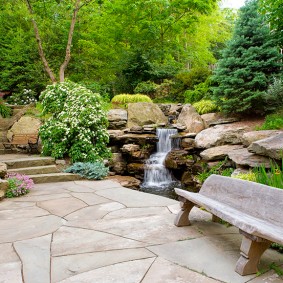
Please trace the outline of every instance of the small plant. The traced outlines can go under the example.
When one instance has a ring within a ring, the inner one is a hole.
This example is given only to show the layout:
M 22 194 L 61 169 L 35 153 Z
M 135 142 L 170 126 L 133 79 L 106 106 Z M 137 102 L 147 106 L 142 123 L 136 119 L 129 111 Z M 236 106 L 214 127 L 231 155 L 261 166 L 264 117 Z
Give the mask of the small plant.
M 66 169 L 65 170 L 66 173 L 74 173 L 88 179 L 93 179 L 100 180 L 107 176 L 109 171 L 108 167 L 107 167 L 102 163 L 104 162 L 97 161 L 92 163 L 88 162 L 87 163 L 79 162 L 73 164 L 73 165 Z
M 254 172 L 249 172 L 247 173 L 240 173 L 236 175 L 231 176 L 234 178 L 245 180 L 248 181 L 256 182 L 256 176 Z
M 129 103 L 146 102 L 150 102 L 151 104 L 152 100 L 146 95 L 140 94 L 120 94 L 115 96 L 114 96 L 111 101 L 112 104 L 116 104 L 118 105 L 127 107 L 128 102 Z
M 2 118 L 7 118 L 11 116 L 12 112 L 12 109 L 6 105 L 5 105 L 3 100 L 1 98 L 0 103 L 0 116 L 4 117 Z
M 205 166 L 203 172 L 199 173 L 198 174 L 196 177 L 198 181 L 202 184 L 210 175 L 215 174 L 225 176 L 231 176 L 232 172 L 233 172 L 233 168 L 229 168 L 225 167 L 226 161 L 228 159 L 224 159 L 226 160 L 220 161 L 209 169 L 206 167 Z
M 7 198 L 11 198 L 16 197 L 27 194 L 32 188 L 34 184 L 33 180 L 28 177 L 28 176 L 17 173 L 8 173 L 6 177 L 7 180 L 9 185 L 5 195 Z
M 200 115 L 208 113 L 217 112 L 219 111 L 219 109 L 213 101 L 209 100 L 200 100 L 200 101 L 193 104 L 193 106 Z
M 283 129 L 283 109 L 281 109 L 275 113 L 268 115 L 267 115 L 263 124 L 261 127 L 257 127 L 256 130 L 270 130 Z

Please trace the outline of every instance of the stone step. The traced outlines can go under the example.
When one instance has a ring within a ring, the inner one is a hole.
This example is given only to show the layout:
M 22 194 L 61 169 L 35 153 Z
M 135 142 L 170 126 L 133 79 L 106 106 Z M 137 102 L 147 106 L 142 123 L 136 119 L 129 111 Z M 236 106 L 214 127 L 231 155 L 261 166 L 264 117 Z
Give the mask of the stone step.
M 39 166 L 23 168 L 11 169 L 8 170 L 8 172 L 13 172 L 22 174 L 29 175 L 45 174 L 56 173 L 60 172 L 56 165 L 48 165 L 46 166 Z
M 75 174 L 67 173 L 51 173 L 49 174 L 42 174 L 32 175 L 28 175 L 32 180 L 33 178 L 34 183 L 38 184 L 39 183 L 45 183 L 60 182 L 71 181 L 80 180 L 83 178 L 80 176 Z
M 54 165 L 55 161 L 55 159 L 50 157 L 33 157 L 29 158 L 27 157 L 25 158 L 13 159 L 2 161 L 7 164 L 8 169 L 14 169 L 21 168 L 34 167 L 43 166 Z M 1 156 L 0 159 L 1 161 Z

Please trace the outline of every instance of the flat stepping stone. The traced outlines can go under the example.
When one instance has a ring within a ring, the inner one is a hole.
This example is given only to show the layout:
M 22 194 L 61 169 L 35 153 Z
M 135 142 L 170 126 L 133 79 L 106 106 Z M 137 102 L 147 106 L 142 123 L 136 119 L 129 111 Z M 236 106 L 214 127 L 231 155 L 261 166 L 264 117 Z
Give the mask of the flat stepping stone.
M 82 177 L 78 175 L 69 173 L 52 173 L 48 174 L 43 174 L 29 175 L 30 178 L 33 179 L 34 183 L 38 184 L 39 183 L 47 183 L 58 182 L 62 182 L 78 180 L 82 179 Z
M 53 165 L 55 161 L 55 159 L 50 157 L 23 157 L 25 158 L 10 159 L 2 161 L 7 164 L 8 168 L 9 169 L 13 169 L 30 167 L 39 166 Z
M 11 172 L 28 175 L 43 174 L 56 173 L 60 172 L 56 166 L 57 165 L 47 165 L 45 166 L 37 166 L 24 168 L 12 169 L 7 170 L 7 172 Z

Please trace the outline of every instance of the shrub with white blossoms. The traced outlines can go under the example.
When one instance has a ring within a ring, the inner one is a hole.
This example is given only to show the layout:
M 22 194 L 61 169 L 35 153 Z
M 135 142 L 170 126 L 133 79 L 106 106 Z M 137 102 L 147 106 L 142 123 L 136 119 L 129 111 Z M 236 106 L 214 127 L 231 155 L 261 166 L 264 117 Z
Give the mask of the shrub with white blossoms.
M 107 146 L 109 140 L 109 136 L 107 130 L 108 121 L 106 112 L 102 108 L 102 100 L 99 94 L 93 92 L 84 87 L 72 82 L 64 82 L 48 86 L 41 94 L 40 98 L 43 106 L 43 114 L 53 114 L 41 127 L 39 132 L 42 140 L 43 148 L 42 150 L 44 155 L 48 155 L 57 158 L 61 158 L 65 156 L 69 156 L 73 162 L 92 162 L 97 160 L 101 160 L 110 156 L 110 152 Z

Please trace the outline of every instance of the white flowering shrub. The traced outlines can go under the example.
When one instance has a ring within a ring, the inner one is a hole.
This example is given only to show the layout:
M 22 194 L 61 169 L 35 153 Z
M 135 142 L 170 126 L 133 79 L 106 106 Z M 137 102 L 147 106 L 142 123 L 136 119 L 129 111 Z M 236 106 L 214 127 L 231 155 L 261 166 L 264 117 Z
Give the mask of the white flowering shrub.
M 107 130 L 108 121 L 106 112 L 102 108 L 102 100 L 99 94 L 93 92 L 79 85 L 72 82 L 64 82 L 48 86 L 41 94 L 40 99 L 42 100 L 43 114 L 53 114 L 41 127 L 39 132 L 42 140 L 43 147 L 42 151 L 44 155 L 48 155 L 57 158 L 61 158 L 65 156 L 69 156 L 73 162 L 91 162 L 104 159 L 110 156 L 110 152 L 107 146 L 109 140 L 109 136 Z
M 8 97 L 7 101 L 11 104 L 20 105 L 26 105 L 37 102 L 36 94 L 33 90 L 29 89 L 23 89 L 22 92 L 13 94 L 12 96 Z

